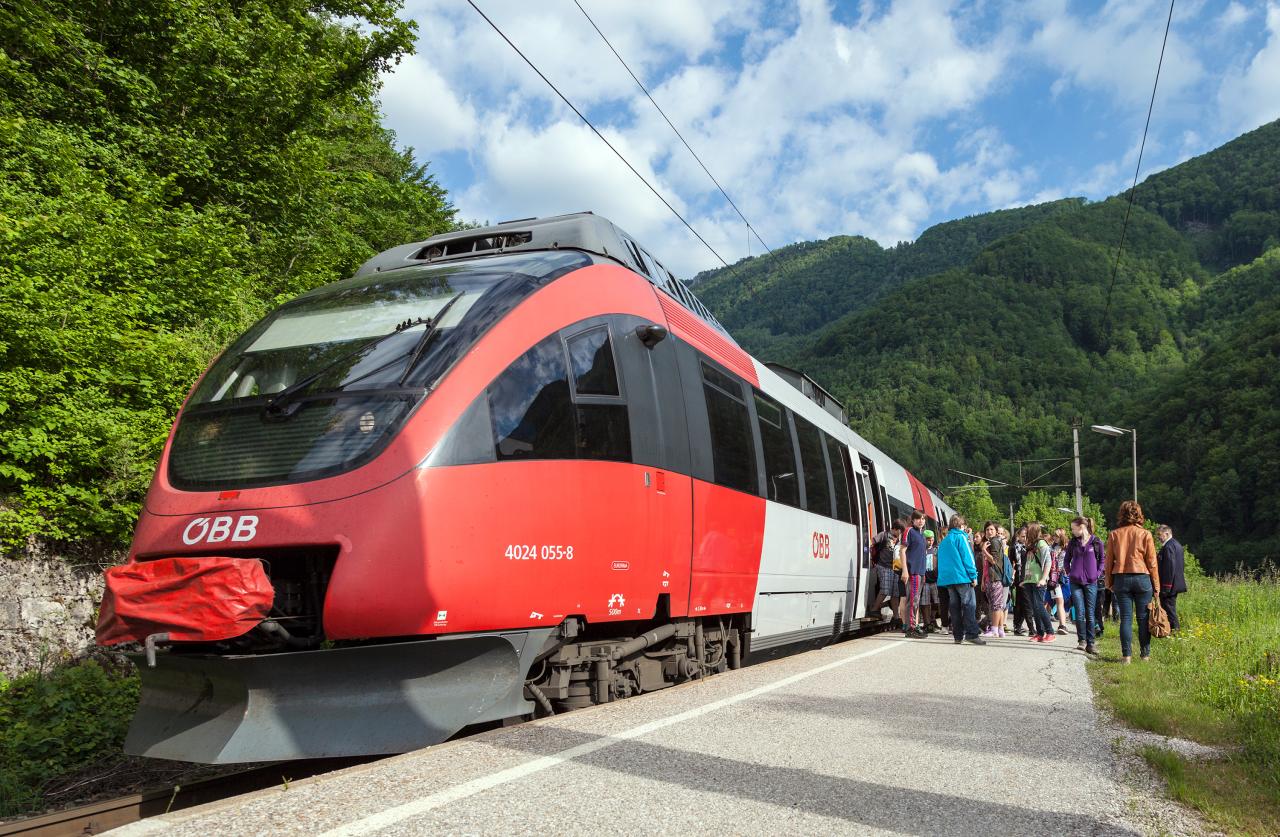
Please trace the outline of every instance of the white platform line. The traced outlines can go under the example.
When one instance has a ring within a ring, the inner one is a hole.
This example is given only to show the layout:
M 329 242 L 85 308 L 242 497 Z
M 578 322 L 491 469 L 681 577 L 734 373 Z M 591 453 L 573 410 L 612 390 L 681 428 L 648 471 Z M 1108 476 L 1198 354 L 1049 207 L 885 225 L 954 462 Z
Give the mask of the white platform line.
M 898 640 L 779 680 L 681 713 L 649 722 L 633 728 L 490 774 L 351 822 L 323 833 L 320 837 L 351 837 L 379 830 L 446 805 L 619 743 L 646 735 L 669 726 L 687 721 L 785 687 L 817 675 L 904 644 L 906 640 Z

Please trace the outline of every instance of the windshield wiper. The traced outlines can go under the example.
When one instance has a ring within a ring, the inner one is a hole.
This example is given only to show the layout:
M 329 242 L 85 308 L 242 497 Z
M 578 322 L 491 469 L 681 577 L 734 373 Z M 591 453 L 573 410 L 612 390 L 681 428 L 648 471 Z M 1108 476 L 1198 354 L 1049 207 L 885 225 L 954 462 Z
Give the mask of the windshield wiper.
M 392 331 L 377 337 L 325 364 L 314 372 L 300 379 L 282 390 L 268 401 L 265 410 L 268 417 L 278 419 L 287 418 L 296 412 L 297 404 L 294 400 L 295 396 L 309 388 L 326 373 L 341 364 L 364 353 L 390 338 L 408 329 L 418 325 L 425 325 L 429 331 L 434 328 L 432 319 L 420 318 L 407 319 L 396 326 Z
M 447 302 L 437 314 L 428 323 L 412 352 L 404 371 L 398 381 L 398 386 L 403 386 L 408 377 L 432 339 L 438 331 L 439 327 L 450 308 L 464 295 L 465 291 L 457 294 Z

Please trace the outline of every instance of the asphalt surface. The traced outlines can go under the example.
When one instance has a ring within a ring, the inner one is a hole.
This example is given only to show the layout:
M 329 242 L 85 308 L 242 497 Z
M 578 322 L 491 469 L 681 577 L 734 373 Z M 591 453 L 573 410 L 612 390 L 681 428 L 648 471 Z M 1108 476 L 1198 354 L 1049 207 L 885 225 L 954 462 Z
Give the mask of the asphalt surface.
M 1125 799 L 1106 734 L 1093 707 L 1083 662 L 1072 635 L 1046 646 L 1013 636 L 982 647 L 954 644 L 948 635 L 907 641 L 898 634 L 882 634 L 758 665 L 633 699 L 482 734 L 376 763 L 137 823 L 112 834 L 237 835 L 325 834 L 562 833 L 1029 835 L 1104 835 L 1140 833 L 1125 822 Z

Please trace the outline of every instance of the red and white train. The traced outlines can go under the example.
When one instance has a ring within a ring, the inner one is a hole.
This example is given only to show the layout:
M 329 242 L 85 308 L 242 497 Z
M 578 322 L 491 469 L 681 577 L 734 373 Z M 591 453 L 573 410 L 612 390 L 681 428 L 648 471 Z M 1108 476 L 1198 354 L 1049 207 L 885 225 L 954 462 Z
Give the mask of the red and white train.
M 125 748 L 134 754 L 217 763 L 405 751 L 441 741 L 468 725 L 560 711 L 658 689 L 742 664 L 748 657 L 839 637 L 859 627 L 876 592 L 867 544 L 888 521 L 919 507 L 937 522 L 952 512 L 937 494 L 849 428 L 840 405 L 805 376 L 749 357 L 689 290 L 632 238 L 603 218 L 586 212 L 447 234 L 380 253 L 349 279 L 312 291 L 270 313 L 224 351 L 189 394 L 162 455 L 126 564 L 111 570 L 99 624 L 100 642 L 144 642 L 142 699 Z

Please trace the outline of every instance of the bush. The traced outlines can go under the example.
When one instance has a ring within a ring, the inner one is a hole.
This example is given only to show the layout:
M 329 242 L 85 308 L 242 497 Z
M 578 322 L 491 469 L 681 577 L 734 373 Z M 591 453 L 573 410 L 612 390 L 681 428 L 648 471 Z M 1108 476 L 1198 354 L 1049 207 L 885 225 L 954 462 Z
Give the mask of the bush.
M 0 684 L 0 819 L 28 813 L 41 808 L 43 788 L 49 781 L 82 768 L 120 749 L 138 698 L 138 679 L 131 667 L 109 668 L 95 661 L 84 661 L 55 669 L 51 673 L 31 672 Z

